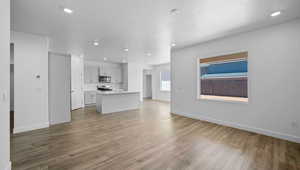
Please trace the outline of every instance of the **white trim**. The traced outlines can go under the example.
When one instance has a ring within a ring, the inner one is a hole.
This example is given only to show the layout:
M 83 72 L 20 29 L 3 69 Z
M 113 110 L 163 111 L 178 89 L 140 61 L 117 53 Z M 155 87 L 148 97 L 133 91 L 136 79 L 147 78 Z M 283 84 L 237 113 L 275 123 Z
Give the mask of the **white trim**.
M 202 63 L 203 64 L 208 64 L 206 65 L 213 64 L 220 64 L 234 62 L 238 61 L 242 61 L 248 58 L 240 58 L 238 59 L 232 59 L 219 61 L 215 61 Z M 244 53 L 242 52 L 236 52 L 239 53 Z M 227 55 L 232 55 L 230 54 L 224 54 Z M 225 56 L 223 55 L 218 55 L 221 56 Z M 236 54 L 234 53 L 233 53 L 231 54 Z M 216 56 L 214 57 L 219 57 L 217 56 Z M 208 57 L 206 58 L 211 58 L 209 57 Z
M 197 83 L 196 81 L 197 87 L 197 92 L 196 90 L 197 95 L 196 96 L 197 100 L 201 99 L 200 95 L 201 97 L 200 90 L 201 90 L 200 87 L 201 83 L 200 82 L 201 79 L 200 78 L 201 73 L 200 72 L 200 59 L 203 57 L 198 57 L 200 56 L 196 57 L 196 70 L 197 68 L 196 72 L 197 70 L 196 74 L 197 72 L 196 77 L 197 75 L 196 79 Z
M 4 170 L 11 170 L 12 168 L 12 164 L 10 160 L 8 163 L 8 164 Z
M 15 127 L 13 131 L 14 134 L 28 131 L 39 129 L 44 128 L 48 128 L 49 126 L 49 122 L 44 122 L 46 123 L 31 125 L 33 126 L 19 127 Z
M 252 127 L 245 125 L 238 124 L 231 122 L 220 120 L 200 115 L 200 114 L 181 113 L 171 112 L 174 114 L 183 116 L 191 118 L 209 122 L 214 123 L 221 125 L 235 128 L 243 130 L 260 134 L 286 140 L 298 143 L 300 143 L 300 137 L 291 135 L 289 134 L 285 134 L 264 129 L 253 127 Z
M 165 62 L 167 63 L 156 64 L 150 65 L 153 67 L 157 67 L 166 65 L 170 65 L 171 62 Z
M 62 120 L 55 122 L 51 122 L 51 126 L 54 125 L 63 124 L 64 123 L 68 123 L 72 121 L 70 120 Z M 75 110 L 76 110 L 76 109 L 75 108 Z M 71 113 L 70 112 L 70 114 L 71 114 Z
M 215 96 L 217 97 L 221 97 L 219 98 L 206 98 L 202 96 L 204 95 L 200 95 L 200 98 L 197 100 L 202 101 L 208 101 L 217 102 L 228 103 L 232 103 L 245 104 L 249 104 L 249 100 L 247 97 L 247 101 L 243 101 L 233 100 L 229 99 L 229 100 L 222 98 L 222 96 Z
M 170 93 L 172 91 L 170 90 L 160 90 L 160 92 L 166 92 Z

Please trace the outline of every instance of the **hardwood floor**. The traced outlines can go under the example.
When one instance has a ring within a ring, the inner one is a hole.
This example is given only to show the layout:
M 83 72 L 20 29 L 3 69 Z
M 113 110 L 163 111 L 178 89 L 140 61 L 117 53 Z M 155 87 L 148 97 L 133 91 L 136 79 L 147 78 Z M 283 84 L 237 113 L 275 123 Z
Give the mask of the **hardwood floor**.
M 155 101 L 148 100 L 144 102 L 140 110 L 117 113 L 106 115 L 97 114 L 94 107 L 77 110 L 72 113 L 72 122 L 54 126 L 48 128 L 19 134 L 12 136 L 12 161 L 14 170 L 74 170 L 94 170 L 98 169 L 117 170 L 130 169 L 135 170 L 139 169 L 148 170 L 163 170 L 167 169 L 172 170 L 300 170 L 300 144 L 293 143 L 286 141 L 205 122 L 174 115 L 169 113 L 169 104 Z

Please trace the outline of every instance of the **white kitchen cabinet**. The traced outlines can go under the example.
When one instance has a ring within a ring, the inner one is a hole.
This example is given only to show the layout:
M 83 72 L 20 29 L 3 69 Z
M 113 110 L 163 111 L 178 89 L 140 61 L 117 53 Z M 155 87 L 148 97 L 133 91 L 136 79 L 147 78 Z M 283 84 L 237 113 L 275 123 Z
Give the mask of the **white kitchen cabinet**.
M 89 84 L 98 83 L 98 77 L 99 67 L 97 66 L 85 64 L 84 73 L 84 79 L 86 84 Z
M 106 76 L 106 71 L 103 65 L 100 65 L 100 75 L 102 76 Z
M 111 71 L 112 82 L 115 83 L 121 83 L 122 81 L 122 72 L 121 68 L 115 67 L 117 68 L 112 68 Z
M 100 74 L 106 76 L 112 76 L 112 68 L 110 66 L 104 65 L 99 66 L 101 67 L 100 70 Z
M 85 105 L 95 105 L 96 103 L 96 92 L 98 91 L 94 90 L 96 91 L 85 91 L 84 95 L 85 101 Z

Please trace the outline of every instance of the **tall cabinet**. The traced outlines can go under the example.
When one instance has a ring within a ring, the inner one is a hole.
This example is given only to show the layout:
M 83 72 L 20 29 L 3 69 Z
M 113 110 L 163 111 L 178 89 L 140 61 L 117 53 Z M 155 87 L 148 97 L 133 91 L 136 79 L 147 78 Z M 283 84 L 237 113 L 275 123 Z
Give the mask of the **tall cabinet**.
M 98 78 L 100 70 L 100 67 L 95 65 L 93 65 L 85 64 L 84 67 L 84 80 L 85 84 L 93 84 L 98 83 Z

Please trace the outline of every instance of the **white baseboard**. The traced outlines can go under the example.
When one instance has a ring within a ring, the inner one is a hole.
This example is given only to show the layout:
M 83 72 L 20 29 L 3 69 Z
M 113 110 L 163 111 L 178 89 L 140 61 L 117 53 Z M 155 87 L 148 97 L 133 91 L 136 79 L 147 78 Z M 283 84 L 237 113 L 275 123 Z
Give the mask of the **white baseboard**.
M 220 120 L 203 116 L 198 114 L 193 114 L 181 113 L 171 112 L 174 114 L 191 118 L 209 122 L 218 124 L 239 129 L 264 135 L 269 136 L 276 138 L 287 140 L 293 142 L 300 143 L 300 137 L 287 134 L 279 133 L 281 132 L 276 132 L 264 129 L 238 124 L 231 122 Z
M 12 169 L 12 165 L 10 160 L 8 163 L 8 164 L 4 170 L 11 170 Z
M 49 122 L 44 122 L 46 123 L 32 125 L 30 126 L 18 127 L 14 127 L 13 133 L 15 134 L 18 133 L 29 131 L 38 129 L 45 128 L 49 127 Z
M 71 122 L 71 117 L 67 120 L 62 120 L 54 122 L 49 123 L 51 124 L 51 127 L 52 125 L 56 125 L 64 123 L 68 123 Z

